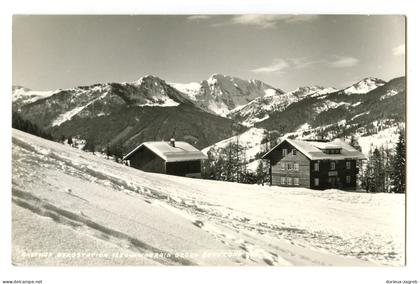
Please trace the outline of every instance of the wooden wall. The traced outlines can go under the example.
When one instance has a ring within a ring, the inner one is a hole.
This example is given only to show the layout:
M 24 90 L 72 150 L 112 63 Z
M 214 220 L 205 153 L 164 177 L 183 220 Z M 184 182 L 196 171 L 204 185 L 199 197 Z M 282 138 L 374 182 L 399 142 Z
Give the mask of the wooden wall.
M 356 164 L 356 160 L 350 160 L 351 165 L 350 169 L 346 169 L 346 160 L 335 161 L 336 165 L 334 171 L 330 169 L 331 160 L 320 160 L 319 172 L 314 170 L 314 165 L 317 161 L 311 161 L 311 182 L 310 187 L 316 189 L 327 189 L 332 187 L 329 181 L 329 172 L 337 172 L 336 178 L 337 176 L 335 188 L 352 189 L 356 188 L 357 171 Z M 315 187 L 314 180 L 315 178 L 319 178 L 319 185 Z M 352 182 L 348 183 L 346 182 L 346 176 L 350 176 Z
M 356 160 L 340 160 L 336 161 L 335 171 L 330 169 L 330 160 L 320 160 L 319 163 L 319 171 L 315 171 L 315 164 L 317 161 L 312 161 L 296 149 L 296 154 L 294 156 L 291 149 L 295 149 L 292 145 L 285 141 L 270 153 L 271 177 L 271 184 L 273 185 L 287 187 L 304 187 L 316 189 L 325 189 L 332 188 L 331 180 L 328 178 L 335 178 L 335 183 L 334 188 L 355 189 L 357 182 L 357 169 Z M 299 178 L 299 185 L 294 185 L 294 180 L 292 180 L 292 185 L 287 184 L 287 177 L 295 178 Z M 294 170 L 293 165 L 294 163 L 299 163 L 299 171 Z M 350 161 L 351 165 L 350 169 L 346 169 L 346 161 Z M 287 149 L 289 153 L 285 156 L 283 156 L 282 149 Z M 319 185 L 315 187 L 314 179 L 319 178 Z M 351 181 L 347 184 L 346 176 L 350 176 Z M 285 184 L 281 183 L 281 177 L 285 177 Z M 292 165 L 292 169 L 289 170 L 287 166 L 288 163 Z M 281 169 L 281 163 L 285 164 L 284 169 Z
M 142 147 L 129 158 L 130 164 L 130 166 L 147 172 L 162 173 L 166 173 L 165 162 L 165 161 L 158 156 L 147 148 L 146 147 Z
M 197 173 L 198 175 L 199 173 L 201 178 L 201 164 L 200 160 L 196 160 L 198 161 L 193 161 L 173 162 L 167 162 L 166 165 L 166 170 L 167 174 L 181 176 L 191 176 L 197 177 Z
M 292 150 L 295 148 L 288 143 L 284 141 L 277 149 L 272 152 L 271 166 L 272 178 L 272 184 L 279 186 L 306 187 L 310 187 L 310 160 L 304 155 L 300 152 L 296 150 L 296 155 L 293 155 Z M 287 180 L 288 176 L 292 178 L 292 185 L 287 185 Z M 288 154 L 285 156 L 282 155 L 282 149 L 288 149 Z M 295 163 L 299 163 L 299 170 L 297 171 L 293 168 Z M 294 185 L 294 178 L 299 178 L 299 185 Z M 284 184 L 281 183 L 281 176 L 286 178 L 286 183 Z M 281 168 L 280 163 L 284 163 L 286 165 L 283 171 Z M 292 169 L 288 170 L 287 164 L 291 164 Z

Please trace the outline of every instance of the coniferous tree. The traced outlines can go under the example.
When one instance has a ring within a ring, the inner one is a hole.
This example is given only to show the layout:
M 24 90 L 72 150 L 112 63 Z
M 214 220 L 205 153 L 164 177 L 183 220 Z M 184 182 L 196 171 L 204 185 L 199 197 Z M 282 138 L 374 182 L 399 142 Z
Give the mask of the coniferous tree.
M 221 169 L 222 175 L 221 173 L 222 180 L 228 181 L 232 181 L 233 180 L 234 166 L 234 161 L 233 148 L 232 143 L 229 143 L 228 147 L 227 148 L 227 152 L 225 156 L 222 150 L 221 156 L 219 156 L 219 159 L 223 159 L 223 156 L 227 157 L 226 158 L 225 162 L 221 164 Z
M 221 170 L 220 172 L 220 164 L 217 163 L 219 163 L 218 154 L 215 148 L 211 147 L 207 153 L 208 159 L 208 160 L 203 161 L 202 166 L 202 177 L 206 179 L 218 180 L 222 179 L 220 177 Z
M 362 150 L 362 149 L 357 139 L 353 134 L 350 139 L 350 143 L 349 143 L 352 147 L 361 152 Z
M 261 159 L 258 165 L 256 172 L 257 180 L 256 182 L 259 183 L 263 184 L 267 182 L 269 182 L 269 166 L 267 163 L 267 161 Z
M 95 146 L 94 139 L 92 137 L 88 137 L 87 139 L 86 137 L 86 142 L 83 148 L 84 151 L 95 153 Z
M 406 151 L 405 147 L 406 147 L 405 139 L 403 130 L 401 130 L 399 136 L 398 142 L 397 142 L 395 150 L 395 154 L 391 160 L 391 164 L 392 170 L 390 175 L 391 181 L 391 191 L 398 193 L 405 193 L 406 187 Z
M 245 159 L 244 154 L 245 154 L 243 146 L 237 141 L 228 144 L 227 147 L 221 149 L 217 151 L 213 148 L 212 148 L 207 152 L 209 159 L 203 163 L 202 172 L 205 178 L 218 180 L 238 182 L 245 182 L 247 173 L 246 170 Z
M 377 147 L 373 152 L 372 159 L 373 170 L 374 182 L 374 191 L 377 192 L 384 192 L 385 190 L 385 172 L 383 162 L 383 157 Z
M 68 137 L 67 142 L 68 145 L 73 146 L 73 141 L 72 137 Z
M 46 139 L 54 141 L 54 138 L 50 132 L 42 129 L 35 124 L 30 121 L 25 119 L 17 112 L 12 112 L 12 127 L 19 130 L 38 136 Z
M 280 132 L 276 130 L 273 130 L 269 132 L 269 149 L 271 149 L 277 145 L 278 141 L 281 136 L 281 134 Z
M 112 157 L 111 148 L 110 150 L 110 146 L 108 143 L 105 150 L 105 153 L 107 157 L 108 160 L 111 155 Z
M 232 149 L 234 157 L 233 166 L 234 170 L 234 174 L 233 181 L 239 182 L 238 183 L 243 181 L 245 173 L 246 173 L 246 161 L 244 148 L 239 142 L 239 136 L 237 136 L 236 139 L 235 143 L 232 144 Z
M 118 143 L 115 143 L 111 149 L 112 153 L 112 154 L 114 157 L 115 161 L 119 162 L 123 159 L 124 153 L 123 155 L 124 151 L 122 144 Z
M 357 138 L 353 135 L 351 135 L 349 144 L 354 148 L 359 151 L 362 152 L 362 149 L 359 143 Z M 356 163 L 358 169 L 359 167 L 360 171 L 363 167 L 363 160 L 357 160 Z M 364 180 L 363 179 L 364 172 L 362 170 L 360 173 L 360 180 Z M 360 186 L 360 184 L 355 185 L 358 186 Z
M 372 150 L 370 150 L 368 156 L 368 157 L 365 168 L 363 173 L 361 185 L 366 191 L 367 192 L 373 192 L 375 191 L 374 178 L 373 161 L 373 155 Z
M 385 192 L 391 192 L 391 178 L 390 176 L 392 171 L 391 160 L 393 158 L 392 151 L 389 147 L 383 147 L 382 145 L 381 150 L 381 152 L 383 157 L 384 175 L 384 184 Z

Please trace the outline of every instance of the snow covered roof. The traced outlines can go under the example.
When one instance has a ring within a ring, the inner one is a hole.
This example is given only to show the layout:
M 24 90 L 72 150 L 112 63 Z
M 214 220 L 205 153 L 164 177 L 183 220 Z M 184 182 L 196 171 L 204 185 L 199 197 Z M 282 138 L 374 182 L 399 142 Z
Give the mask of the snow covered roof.
M 129 153 L 123 157 L 124 160 L 128 158 L 141 148 L 144 147 L 148 148 L 149 150 L 153 152 L 167 162 L 172 162 L 187 161 L 208 159 L 208 157 L 200 151 L 188 143 L 181 141 L 175 141 L 175 147 L 171 146 L 170 142 L 166 141 L 154 141 L 152 142 L 145 142 L 138 146 L 133 150 Z
M 299 151 L 307 157 L 312 160 L 332 160 L 355 159 L 366 159 L 365 155 L 351 146 L 340 139 L 336 139 L 332 141 L 327 142 L 311 141 L 295 140 L 289 139 L 285 139 L 278 144 L 263 156 L 263 158 L 269 157 L 271 152 L 276 149 L 283 143 L 287 142 L 293 146 Z M 326 149 L 339 149 L 341 150 L 339 154 L 328 154 L 322 151 Z

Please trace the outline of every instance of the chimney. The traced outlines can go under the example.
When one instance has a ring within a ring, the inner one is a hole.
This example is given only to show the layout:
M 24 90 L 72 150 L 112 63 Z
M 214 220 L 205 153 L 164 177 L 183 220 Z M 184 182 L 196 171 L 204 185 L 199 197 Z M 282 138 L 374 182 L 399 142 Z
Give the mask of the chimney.
M 173 147 L 175 147 L 175 138 L 171 138 L 170 141 L 170 145 Z

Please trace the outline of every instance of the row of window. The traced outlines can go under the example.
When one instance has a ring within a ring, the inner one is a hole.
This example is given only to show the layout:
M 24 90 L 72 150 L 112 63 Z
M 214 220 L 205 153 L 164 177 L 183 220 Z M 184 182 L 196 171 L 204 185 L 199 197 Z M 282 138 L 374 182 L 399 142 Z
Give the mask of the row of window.
M 339 154 L 341 153 L 341 149 L 326 149 L 322 151 L 326 154 Z M 285 156 L 288 154 L 288 149 L 282 149 L 282 155 Z M 297 150 L 295 149 L 293 149 L 291 150 L 293 155 L 296 155 L 297 154 Z
M 332 161 L 330 163 L 330 170 L 335 170 L 336 168 L 336 162 Z M 335 154 L 339 154 L 341 150 L 337 149 L 331 149 L 327 150 L 330 151 Z M 319 171 L 319 164 L 320 162 L 319 161 L 314 164 L 314 171 Z M 282 155 L 283 157 L 287 155 L 288 155 L 288 149 L 282 149 Z M 350 161 L 346 161 L 346 169 L 351 169 L 351 163 Z M 299 164 L 295 163 L 293 166 L 294 171 L 299 169 Z M 297 155 L 297 151 L 296 149 L 292 149 L 292 155 Z M 280 165 L 282 170 L 284 170 L 286 166 L 285 165 L 281 163 Z M 290 170 L 292 169 L 290 164 L 287 164 L 287 169 Z
M 282 149 L 282 156 L 286 156 L 288 153 L 288 149 Z M 292 149 L 292 155 L 297 155 L 297 150 L 296 149 Z
M 285 169 L 290 170 L 299 171 L 299 164 L 297 163 L 290 163 L 280 162 L 280 169 L 283 170 L 287 170 Z
M 298 186 L 299 184 L 299 178 L 285 177 L 280 177 L 280 183 L 283 185 L 294 185 Z
M 298 186 L 299 184 L 299 178 L 285 177 L 280 177 L 280 183 L 283 185 L 293 185 Z M 319 178 L 314 178 L 314 186 L 319 186 Z M 351 176 L 346 176 L 346 183 L 351 183 Z
M 341 152 L 341 150 L 339 149 L 326 149 L 322 151 L 326 154 L 340 154 Z
M 290 170 L 299 171 L 299 164 L 297 163 L 292 163 L 280 162 L 280 169 L 283 170 Z M 314 171 L 319 171 L 320 162 L 319 161 L 314 163 Z M 332 161 L 331 163 L 330 161 L 330 170 L 335 170 L 336 168 L 336 162 Z M 351 169 L 351 163 L 350 161 L 346 161 L 346 169 Z
M 319 186 L 319 178 L 314 178 L 314 186 Z M 346 183 L 351 183 L 351 176 L 346 176 Z
M 336 168 L 336 162 L 332 161 L 330 163 L 330 170 L 335 170 Z M 314 171 L 319 171 L 319 167 L 320 163 L 319 161 L 314 163 Z M 346 169 L 351 169 L 351 163 L 350 161 L 346 161 Z

